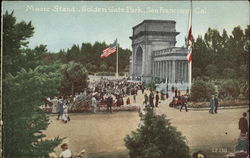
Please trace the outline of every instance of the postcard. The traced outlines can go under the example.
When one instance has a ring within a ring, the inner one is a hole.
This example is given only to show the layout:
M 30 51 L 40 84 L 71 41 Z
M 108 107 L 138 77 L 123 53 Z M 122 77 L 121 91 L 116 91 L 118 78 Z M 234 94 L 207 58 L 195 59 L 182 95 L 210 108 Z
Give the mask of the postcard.
M 249 56 L 250 44 L 249 5 L 248 1 L 3 1 L 2 14 L 1 59 L 1 153 L 3 158 L 40 158 L 44 157 L 57 158 L 170 158 L 249 158 Z

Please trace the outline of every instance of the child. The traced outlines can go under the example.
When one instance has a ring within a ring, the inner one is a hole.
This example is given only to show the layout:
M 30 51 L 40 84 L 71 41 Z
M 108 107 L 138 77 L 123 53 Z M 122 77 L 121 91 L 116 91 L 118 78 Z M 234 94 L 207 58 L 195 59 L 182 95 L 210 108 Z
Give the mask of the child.
M 59 157 L 62 158 L 72 158 L 72 153 L 68 148 L 68 144 L 65 143 L 61 145 L 61 149 L 63 150 L 61 153 Z

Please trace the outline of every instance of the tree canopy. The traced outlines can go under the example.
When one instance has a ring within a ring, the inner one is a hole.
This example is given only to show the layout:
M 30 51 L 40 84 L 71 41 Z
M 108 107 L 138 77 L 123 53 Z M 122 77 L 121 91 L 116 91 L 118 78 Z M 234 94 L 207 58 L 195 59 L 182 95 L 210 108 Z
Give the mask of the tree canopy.
M 208 29 L 204 36 L 200 36 L 194 41 L 193 50 L 193 62 L 192 66 L 194 83 L 191 90 L 193 94 L 193 100 L 197 100 L 212 97 L 205 94 L 205 96 L 198 97 L 200 92 L 199 89 L 202 90 L 202 85 L 205 85 L 205 89 L 211 89 L 208 83 L 206 84 L 201 81 L 201 79 L 207 82 L 212 80 L 216 81 L 219 89 L 219 96 L 224 97 L 231 97 L 236 99 L 241 93 L 244 97 L 249 97 L 249 65 L 250 39 L 249 41 L 250 33 L 250 24 L 244 30 L 239 26 L 235 27 L 230 36 L 224 29 L 221 34 L 218 30 L 209 28 Z
M 249 62 L 250 42 L 249 37 L 250 33 L 250 25 L 243 31 L 240 26 L 235 27 L 232 32 L 232 36 L 231 34 L 230 37 L 224 29 L 222 33 L 215 29 L 208 28 L 208 31 L 203 35 L 205 36 L 200 36 L 195 40 L 193 48 L 193 69 L 195 72 L 193 75 L 194 78 L 205 76 L 207 76 L 211 78 L 215 78 L 220 79 L 225 77 L 229 77 L 228 74 L 229 71 L 233 73 L 232 75 L 236 75 L 240 78 L 246 80 L 249 75 L 249 71 L 246 69 L 241 69 L 244 67 L 249 67 Z
M 109 46 L 105 42 L 99 43 L 101 42 L 95 42 L 94 44 L 88 43 L 84 43 L 83 42 L 81 46 L 75 44 L 70 48 L 66 50 L 60 50 L 57 54 L 56 52 L 44 55 L 42 59 L 47 63 L 51 63 L 55 61 L 59 61 L 65 64 L 69 63 L 71 61 L 75 61 L 73 62 L 79 63 L 86 67 L 89 72 L 115 72 L 116 64 L 116 53 L 111 54 L 109 57 L 105 58 L 100 58 L 101 55 L 103 50 Z M 118 49 L 119 55 L 119 72 L 124 71 L 122 72 L 127 72 L 129 67 L 129 56 L 132 54 L 130 50 L 119 47 Z
M 181 133 L 177 131 L 175 127 L 171 126 L 170 122 L 165 115 L 156 115 L 152 109 L 146 106 L 146 115 L 140 114 L 143 125 L 135 131 L 125 137 L 124 142 L 125 140 L 125 145 L 129 150 L 130 158 L 189 158 L 189 148 L 186 144 L 185 139 L 181 134 Z
M 49 124 L 49 117 L 39 107 L 42 103 L 42 99 L 54 96 L 58 94 L 58 89 L 61 82 L 61 75 L 56 64 L 46 65 L 42 62 L 41 57 L 48 52 L 45 45 L 40 45 L 33 49 L 27 48 L 28 41 L 26 40 L 34 34 L 34 28 L 31 23 L 32 22 L 27 23 L 23 21 L 18 23 L 17 24 L 16 19 L 13 15 L 13 11 L 10 15 L 7 11 L 3 16 L 3 56 L 4 60 L 3 67 L 3 92 L 3 119 L 4 123 L 3 130 L 3 146 L 4 150 L 3 153 L 4 157 L 48 157 L 48 154 L 53 151 L 55 147 L 61 143 L 62 139 L 57 137 L 51 140 L 45 139 L 46 135 L 42 134 L 43 130 L 46 130 Z

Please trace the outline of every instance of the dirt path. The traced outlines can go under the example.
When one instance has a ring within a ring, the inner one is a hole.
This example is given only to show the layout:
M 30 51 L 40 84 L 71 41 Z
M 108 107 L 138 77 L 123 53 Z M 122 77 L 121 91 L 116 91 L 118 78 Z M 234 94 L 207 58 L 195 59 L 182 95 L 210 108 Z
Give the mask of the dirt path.
M 132 131 L 136 129 L 139 119 L 138 112 L 119 112 L 111 114 L 100 113 L 98 114 L 70 114 L 71 120 L 68 124 L 64 124 L 60 121 L 57 121 L 55 115 L 50 116 L 51 123 L 45 133 L 50 138 L 58 136 L 67 138 L 65 142 L 69 143 L 70 149 L 75 153 L 83 149 L 87 149 L 88 153 L 107 152 L 117 151 L 125 149 L 123 138 Z M 166 114 L 168 119 L 171 119 L 172 125 L 176 127 L 187 139 L 188 144 L 190 147 L 205 146 L 235 142 L 239 134 L 238 125 L 238 120 L 246 109 L 240 109 L 220 110 L 218 114 L 210 114 L 205 111 L 193 111 L 185 112 L 184 109 L 181 113 L 178 109 L 169 108 L 168 104 L 171 99 L 161 102 L 159 109 L 162 113 Z M 136 105 L 142 103 L 143 97 L 139 92 Z M 55 152 L 59 153 L 61 149 L 57 148 Z

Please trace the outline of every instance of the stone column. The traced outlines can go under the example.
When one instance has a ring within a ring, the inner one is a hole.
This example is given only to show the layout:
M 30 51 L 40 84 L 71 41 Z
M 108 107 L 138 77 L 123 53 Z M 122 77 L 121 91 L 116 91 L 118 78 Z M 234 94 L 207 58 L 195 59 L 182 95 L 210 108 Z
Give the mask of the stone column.
M 166 61 L 164 61 L 163 64 L 163 73 L 164 71 L 163 75 L 163 79 L 167 78 L 166 77 Z
M 157 61 L 155 61 L 155 78 L 157 75 Z
M 169 61 L 169 82 L 172 82 L 172 77 L 171 76 L 172 72 L 171 61 Z
M 186 63 L 186 72 L 187 72 L 186 77 L 186 81 L 188 84 L 189 76 L 189 67 L 188 69 L 189 64 L 187 60 Z
M 155 75 L 155 62 L 153 61 L 152 67 L 153 73 L 153 78 Z
M 160 75 L 160 62 L 158 60 L 157 65 L 157 73 L 158 71 L 157 76 L 158 78 Z
M 176 79 L 177 83 L 179 82 L 180 70 L 180 61 L 178 61 L 180 60 L 176 61 L 176 76 L 175 81 Z
M 179 61 L 179 81 L 181 84 L 182 76 L 181 78 L 182 74 L 182 61 Z
M 175 83 L 176 77 L 176 61 L 174 59 L 172 62 L 172 67 L 173 65 L 172 70 L 172 79 L 173 83 Z
M 171 73 L 170 68 L 170 61 L 168 59 L 167 63 L 168 67 L 168 77 L 170 83 L 170 71 Z
M 180 77 L 180 81 L 183 82 L 183 61 L 179 61 L 181 62 L 181 70 Z
M 161 79 L 165 78 L 164 77 L 164 61 L 161 62 L 162 64 L 161 63 L 162 67 L 162 72 Z
M 186 83 L 186 72 L 187 74 L 186 69 L 186 61 L 183 61 L 183 82 Z
M 166 80 L 167 82 L 168 74 L 169 74 L 168 71 L 168 61 L 166 61 Z
M 156 74 L 156 78 L 158 75 L 158 61 L 155 62 Z
M 173 61 L 174 60 L 170 61 L 170 78 L 172 84 L 173 82 Z
M 162 79 L 164 79 L 165 73 L 165 69 L 164 64 L 165 66 L 165 61 L 162 61 Z
M 158 76 L 160 79 L 160 60 L 158 63 Z
M 162 74 L 161 73 L 162 70 L 161 69 L 161 61 L 159 61 L 159 77 L 160 79 Z

